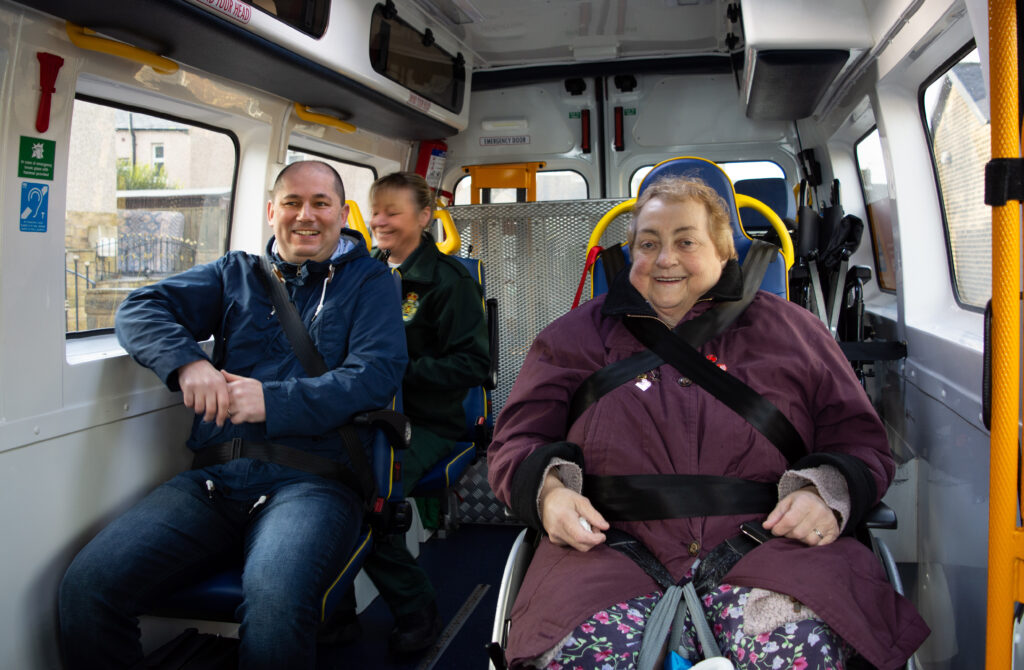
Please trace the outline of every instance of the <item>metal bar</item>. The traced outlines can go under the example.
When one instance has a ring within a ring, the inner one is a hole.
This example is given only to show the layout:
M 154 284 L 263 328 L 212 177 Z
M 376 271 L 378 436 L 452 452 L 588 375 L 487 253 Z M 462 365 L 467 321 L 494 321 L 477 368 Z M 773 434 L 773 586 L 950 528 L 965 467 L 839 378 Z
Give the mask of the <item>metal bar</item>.
M 417 670 L 431 670 L 443 654 L 451 641 L 456 636 L 491 586 L 484 584 L 478 584 L 457 612 L 449 624 L 442 632 L 437 642 L 417 667 Z
M 990 466 L 989 538 L 986 649 L 986 669 L 991 670 L 1010 668 L 1012 663 L 1014 601 L 1018 597 L 1016 564 L 1021 557 L 1017 517 L 1017 468 L 1019 429 L 1020 339 L 1020 202 L 1012 201 L 1003 206 L 993 208 L 992 231 L 992 286 L 993 328 L 992 385 L 993 391 Z M 1018 125 L 1016 8 L 1014 0 L 989 0 L 989 34 L 991 130 L 992 158 L 1017 158 L 1020 154 L 1020 134 Z
M 76 332 L 80 330 L 79 323 L 79 300 L 78 279 L 79 275 L 78 268 L 78 258 L 77 255 L 74 259 L 74 272 L 75 276 L 74 285 L 75 307 L 75 328 Z

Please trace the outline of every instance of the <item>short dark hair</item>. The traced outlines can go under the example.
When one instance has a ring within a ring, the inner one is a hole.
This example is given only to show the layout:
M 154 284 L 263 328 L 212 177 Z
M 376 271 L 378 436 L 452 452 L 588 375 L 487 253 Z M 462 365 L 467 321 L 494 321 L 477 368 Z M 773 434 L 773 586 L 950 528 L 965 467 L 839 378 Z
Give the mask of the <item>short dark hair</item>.
M 272 198 L 276 196 L 287 173 L 300 166 L 305 165 L 316 165 L 328 170 L 333 178 L 335 190 L 340 199 L 342 205 L 345 203 L 345 190 L 343 182 L 337 170 L 325 162 L 316 160 L 307 160 L 305 161 L 298 161 L 288 165 L 280 171 L 275 180 L 271 192 Z

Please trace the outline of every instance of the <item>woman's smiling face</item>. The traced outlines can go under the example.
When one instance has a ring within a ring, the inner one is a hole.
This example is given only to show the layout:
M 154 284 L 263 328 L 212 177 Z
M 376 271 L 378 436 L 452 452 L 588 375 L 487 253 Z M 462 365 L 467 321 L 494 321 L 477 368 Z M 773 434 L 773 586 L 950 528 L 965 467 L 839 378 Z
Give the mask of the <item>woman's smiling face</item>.
M 709 213 L 702 202 L 692 199 L 676 202 L 670 202 L 655 198 L 646 203 L 636 221 L 636 235 L 631 247 L 632 265 L 629 276 L 630 282 L 649 303 L 660 317 L 672 326 L 676 325 L 701 297 L 719 281 L 726 260 L 720 257 L 712 241 L 709 230 Z

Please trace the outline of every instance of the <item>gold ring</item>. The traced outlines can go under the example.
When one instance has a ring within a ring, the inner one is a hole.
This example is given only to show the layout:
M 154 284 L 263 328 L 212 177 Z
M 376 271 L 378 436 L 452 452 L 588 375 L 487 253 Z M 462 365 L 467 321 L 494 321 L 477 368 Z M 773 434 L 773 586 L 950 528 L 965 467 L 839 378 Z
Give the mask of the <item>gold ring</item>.
M 824 539 L 824 536 L 821 532 L 821 531 L 816 528 L 812 528 L 813 532 L 822 540 Z

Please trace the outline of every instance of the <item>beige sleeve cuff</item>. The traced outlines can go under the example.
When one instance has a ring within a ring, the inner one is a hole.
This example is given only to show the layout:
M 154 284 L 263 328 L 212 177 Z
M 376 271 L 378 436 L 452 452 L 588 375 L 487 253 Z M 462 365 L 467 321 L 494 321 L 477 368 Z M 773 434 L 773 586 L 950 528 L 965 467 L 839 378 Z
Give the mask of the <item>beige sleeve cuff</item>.
M 538 510 L 538 514 L 542 518 L 540 507 L 540 497 L 544 482 L 548 474 L 553 468 L 557 468 L 556 474 L 564 485 L 577 493 L 581 493 L 583 480 L 582 470 L 577 463 L 556 457 L 551 459 L 548 463 L 542 475 L 536 496 L 536 503 Z
M 822 465 L 810 468 L 786 471 L 781 478 L 778 485 L 779 497 L 781 499 L 795 491 L 813 484 L 826 504 L 839 516 L 839 532 L 842 533 L 850 514 L 850 497 L 847 482 L 838 469 L 830 465 Z

